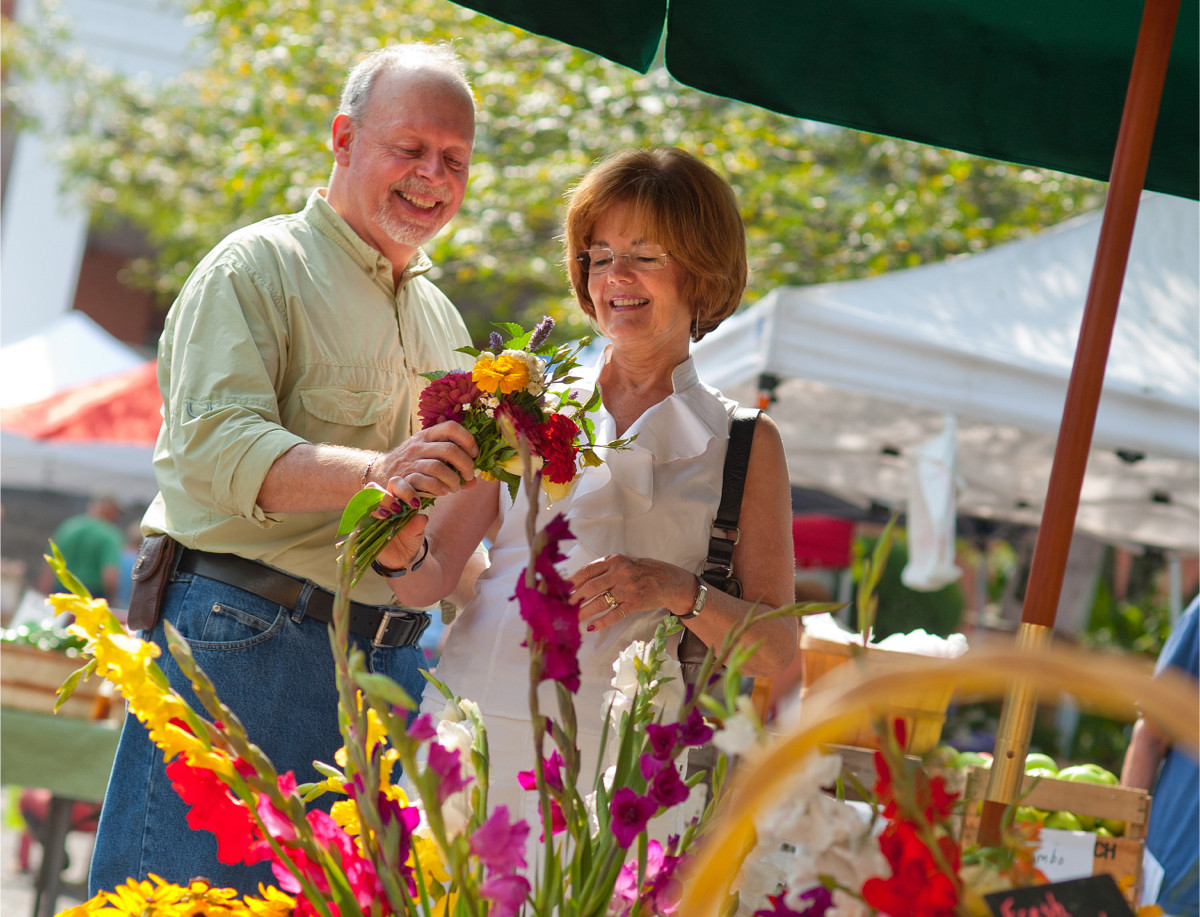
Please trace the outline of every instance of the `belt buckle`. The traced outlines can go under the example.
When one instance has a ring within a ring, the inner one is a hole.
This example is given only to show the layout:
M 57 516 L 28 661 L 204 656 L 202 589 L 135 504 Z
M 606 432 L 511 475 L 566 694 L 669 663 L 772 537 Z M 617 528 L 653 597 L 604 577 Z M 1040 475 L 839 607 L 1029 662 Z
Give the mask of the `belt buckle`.
M 382 648 L 391 648 L 415 644 L 425 629 L 415 612 L 405 609 L 392 611 L 381 608 L 380 611 L 382 616 L 372 642 L 375 647 Z M 404 642 L 384 642 L 392 620 L 397 618 L 408 622 L 417 628 L 416 632 L 411 638 Z M 425 614 L 425 626 L 428 622 L 428 616 Z

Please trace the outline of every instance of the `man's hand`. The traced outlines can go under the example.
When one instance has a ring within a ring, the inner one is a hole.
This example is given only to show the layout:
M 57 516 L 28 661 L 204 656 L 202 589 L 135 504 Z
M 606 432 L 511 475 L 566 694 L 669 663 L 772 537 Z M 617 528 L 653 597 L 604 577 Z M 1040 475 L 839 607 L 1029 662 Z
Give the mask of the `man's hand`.
M 437 497 L 475 485 L 474 462 L 478 449 L 472 435 L 459 422 L 447 421 L 416 433 L 395 449 L 377 458 L 372 464 L 368 478 L 382 484 L 398 497 L 407 502 L 409 489 Z M 394 488 L 392 480 L 398 481 Z

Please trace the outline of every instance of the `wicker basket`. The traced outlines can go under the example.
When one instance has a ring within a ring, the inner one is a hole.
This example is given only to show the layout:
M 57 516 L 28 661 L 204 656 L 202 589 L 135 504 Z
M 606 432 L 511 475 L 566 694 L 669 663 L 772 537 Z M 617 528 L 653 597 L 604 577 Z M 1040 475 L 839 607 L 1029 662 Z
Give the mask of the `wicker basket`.
M 905 738 L 904 749 L 908 754 L 921 755 L 935 748 L 940 740 L 953 690 L 940 687 L 929 689 L 915 685 L 911 691 L 900 692 L 885 705 L 871 710 L 875 717 L 884 716 L 890 730 L 898 720 L 903 722 Z M 802 633 L 800 643 L 802 659 L 802 686 L 800 695 L 802 699 L 822 689 L 822 678 L 864 652 L 861 646 L 852 647 L 846 644 L 820 639 Z M 873 722 L 858 723 L 837 739 L 836 744 L 873 748 L 878 746 L 879 740 Z M 913 661 L 923 658 L 915 654 L 867 648 L 864 653 L 872 665 L 900 661 Z

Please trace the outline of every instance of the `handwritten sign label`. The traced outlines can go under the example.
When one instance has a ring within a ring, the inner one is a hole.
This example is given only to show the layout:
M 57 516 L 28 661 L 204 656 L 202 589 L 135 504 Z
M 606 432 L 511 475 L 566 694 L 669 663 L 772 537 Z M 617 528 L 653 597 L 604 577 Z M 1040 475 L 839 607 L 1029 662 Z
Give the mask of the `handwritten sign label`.
M 1096 851 L 1097 834 L 1088 832 L 1048 829 L 1043 829 L 1040 836 L 1040 843 L 1035 855 L 1035 865 L 1052 882 L 1088 877 L 1093 874 L 1093 862 Z
M 1106 873 L 1095 876 L 1039 886 L 1010 890 L 986 895 L 984 899 L 994 917 L 1134 917 L 1112 877 Z

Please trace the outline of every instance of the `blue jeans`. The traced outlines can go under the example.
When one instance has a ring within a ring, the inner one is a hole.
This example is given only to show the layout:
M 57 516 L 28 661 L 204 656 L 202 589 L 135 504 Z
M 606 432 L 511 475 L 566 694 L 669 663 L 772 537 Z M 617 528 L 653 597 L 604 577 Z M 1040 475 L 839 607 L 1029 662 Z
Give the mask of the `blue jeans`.
M 294 611 L 232 586 L 197 575 L 179 573 L 168 587 L 163 616 L 185 637 L 198 665 L 214 683 L 218 695 L 244 725 L 250 740 L 262 749 L 280 774 L 292 771 L 300 784 L 321 779 L 311 763 L 315 760 L 331 763 L 342 742 L 337 719 L 337 696 L 329 625 L 305 617 L 307 591 Z M 130 878 L 145 879 L 150 872 L 182 886 L 195 876 L 205 876 L 215 886 L 236 888 L 242 894 L 258 894 L 258 883 L 275 884 L 268 863 L 230 865 L 219 863 L 214 835 L 187 827 L 187 807 L 172 788 L 165 773 L 163 756 L 139 721 L 127 714 L 101 814 L 89 879 L 90 894 L 112 889 Z M 353 636 L 371 671 L 389 676 L 419 701 L 424 687 L 425 654 L 417 647 L 375 649 L 368 638 Z M 174 688 L 200 711 L 187 680 L 167 649 L 162 619 L 145 637 L 164 650 L 158 662 Z M 338 797 L 327 793 L 315 803 L 327 809 Z

